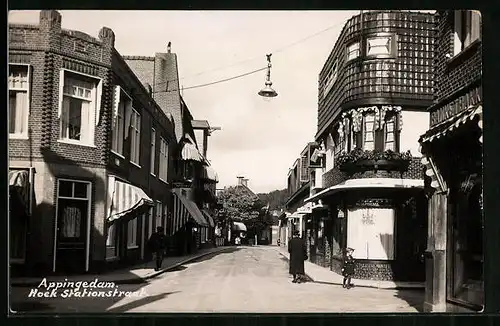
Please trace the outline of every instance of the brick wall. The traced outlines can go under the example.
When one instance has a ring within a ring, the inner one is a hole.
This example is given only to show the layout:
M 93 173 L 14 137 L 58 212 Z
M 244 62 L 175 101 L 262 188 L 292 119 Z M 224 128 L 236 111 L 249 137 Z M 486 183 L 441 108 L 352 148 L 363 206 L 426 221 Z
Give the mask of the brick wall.
M 435 100 L 439 101 L 455 91 L 468 85 L 475 80 L 482 76 L 482 48 L 481 44 L 471 53 L 464 55 L 460 55 L 456 58 L 448 59 L 447 55 L 453 56 L 454 38 L 454 10 L 438 11 L 438 31 L 435 50 L 434 68 L 436 72 L 435 93 Z

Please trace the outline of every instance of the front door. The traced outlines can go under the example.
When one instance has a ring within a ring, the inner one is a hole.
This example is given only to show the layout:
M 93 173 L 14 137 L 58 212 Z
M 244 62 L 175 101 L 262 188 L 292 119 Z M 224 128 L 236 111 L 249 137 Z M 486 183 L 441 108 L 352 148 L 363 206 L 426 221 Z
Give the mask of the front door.
M 56 272 L 61 273 L 81 273 L 86 271 L 87 237 L 87 225 L 89 217 L 90 184 L 86 182 L 67 181 L 59 180 L 57 208 L 57 231 L 56 254 Z

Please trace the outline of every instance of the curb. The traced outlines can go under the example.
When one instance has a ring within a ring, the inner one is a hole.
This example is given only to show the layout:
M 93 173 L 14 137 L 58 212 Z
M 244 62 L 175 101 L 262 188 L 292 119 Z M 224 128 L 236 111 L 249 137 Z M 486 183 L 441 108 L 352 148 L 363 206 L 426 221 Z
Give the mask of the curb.
M 389 287 L 381 287 L 373 285 L 358 285 L 354 284 L 354 288 L 358 287 L 359 288 L 371 288 L 383 290 L 422 290 L 425 288 L 424 285 L 420 286 L 397 286 L 397 285 Z M 324 282 L 320 281 L 316 282 L 311 276 L 306 273 L 305 276 L 308 278 L 308 282 L 333 285 L 343 286 L 343 284 L 339 282 Z M 279 250 L 275 250 L 285 258 L 289 261 L 289 257 L 288 257 L 283 253 Z
M 112 282 L 115 284 L 140 284 L 147 283 L 147 280 L 154 278 L 162 274 L 178 267 L 184 264 L 198 259 L 212 254 L 223 252 L 228 250 L 233 249 L 232 245 L 231 247 L 225 247 L 218 250 L 202 253 L 198 255 L 190 257 L 186 259 L 160 270 L 142 277 L 138 276 L 132 278 L 124 279 L 112 280 L 108 280 L 108 282 Z M 34 281 L 18 282 L 14 282 L 9 283 L 11 287 L 29 287 L 38 286 L 40 282 L 39 281 L 33 282 Z

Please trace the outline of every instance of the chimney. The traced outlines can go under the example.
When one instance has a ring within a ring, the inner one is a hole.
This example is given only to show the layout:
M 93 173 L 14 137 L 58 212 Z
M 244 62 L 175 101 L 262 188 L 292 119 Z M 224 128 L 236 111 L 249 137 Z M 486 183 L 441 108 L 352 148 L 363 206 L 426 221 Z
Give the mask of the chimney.
M 242 176 L 238 176 L 237 179 L 238 177 L 238 185 L 242 185 L 247 187 L 248 185 L 248 183 L 247 183 L 249 179 L 247 179 Z

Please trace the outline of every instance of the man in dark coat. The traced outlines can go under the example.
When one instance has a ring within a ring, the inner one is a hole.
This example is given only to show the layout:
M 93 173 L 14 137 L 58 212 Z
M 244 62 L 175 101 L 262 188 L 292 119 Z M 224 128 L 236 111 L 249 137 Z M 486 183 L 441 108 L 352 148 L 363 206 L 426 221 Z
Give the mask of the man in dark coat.
M 305 274 L 304 267 L 304 261 L 307 260 L 307 253 L 305 241 L 299 237 L 299 232 L 294 230 L 293 234 L 293 238 L 289 241 L 288 246 L 288 251 L 290 255 L 289 264 L 289 271 L 293 276 L 293 283 L 301 283 L 301 276 Z
M 152 252 L 155 257 L 156 264 L 155 271 L 159 271 L 161 268 L 165 250 L 166 244 L 166 239 L 163 227 L 157 227 L 157 232 L 153 233 L 148 241 L 148 249 Z

